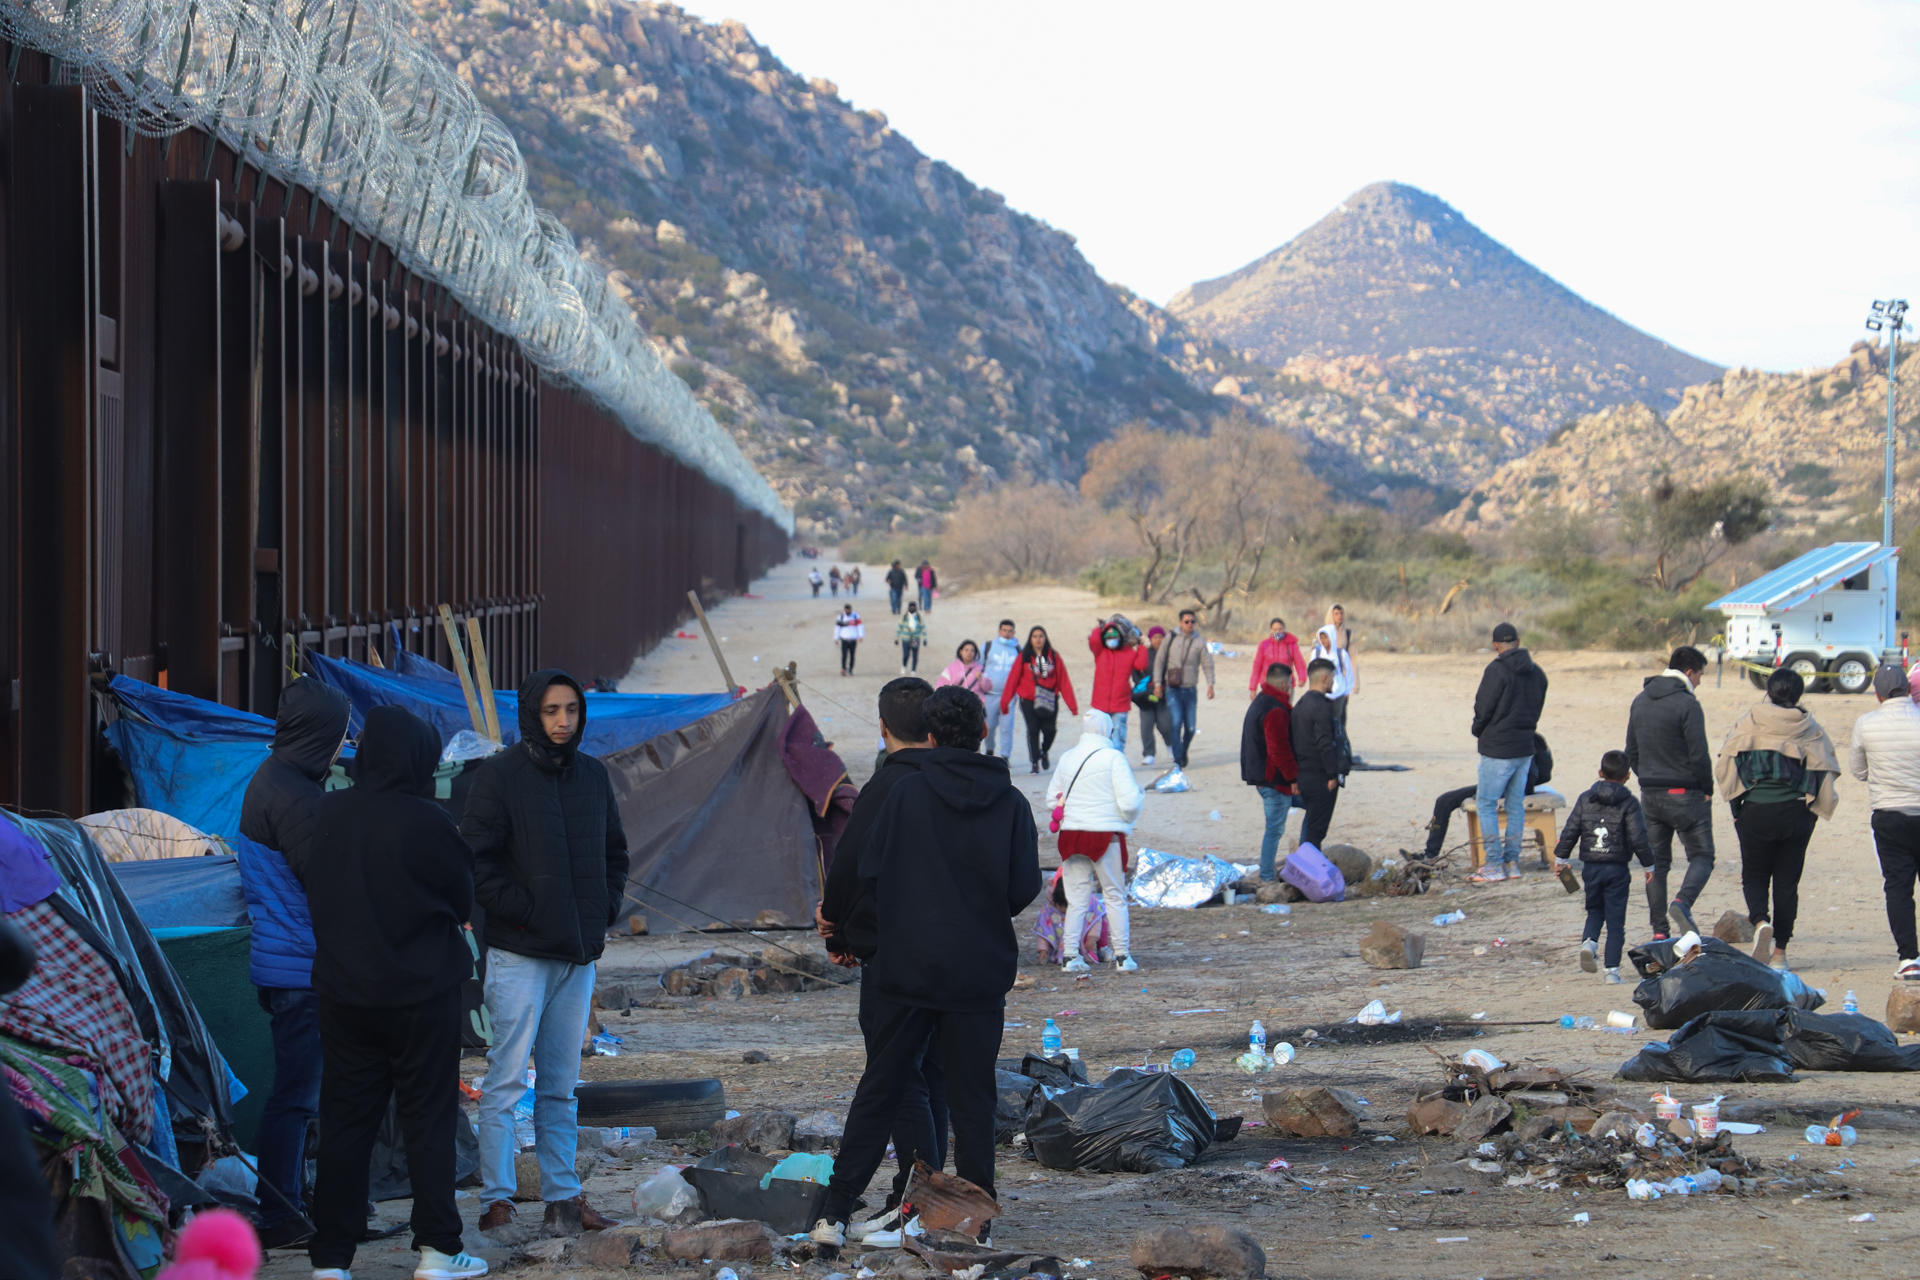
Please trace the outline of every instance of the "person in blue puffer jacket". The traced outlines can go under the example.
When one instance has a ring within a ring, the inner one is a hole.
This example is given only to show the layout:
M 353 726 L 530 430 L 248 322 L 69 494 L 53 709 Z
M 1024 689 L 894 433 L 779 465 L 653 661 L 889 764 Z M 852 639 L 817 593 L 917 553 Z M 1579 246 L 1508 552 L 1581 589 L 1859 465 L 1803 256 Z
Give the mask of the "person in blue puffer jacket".
M 249 977 L 258 989 L 261 1006 L 270 1014 L 275 1066 L 274 1081 L 260 1120 L 258 1147 L 259 1173 L 273 1190 L 263 1192 L 258 1230 L 264 1248 L 294 1247 L 313 1233 L 302 1202 L 306 1131 L 318 1108 L 322 1068 L 317 1006 L 311 975 L 316 945 L 305 893 L 282 855 L 312 821 L 312 804 L 345 740 L 350 708 L 345 696 L 312 678 L 301 678 L 281 692 L 272 754 L 256 771 L 244 794 L 236 853 L 252 924 Z

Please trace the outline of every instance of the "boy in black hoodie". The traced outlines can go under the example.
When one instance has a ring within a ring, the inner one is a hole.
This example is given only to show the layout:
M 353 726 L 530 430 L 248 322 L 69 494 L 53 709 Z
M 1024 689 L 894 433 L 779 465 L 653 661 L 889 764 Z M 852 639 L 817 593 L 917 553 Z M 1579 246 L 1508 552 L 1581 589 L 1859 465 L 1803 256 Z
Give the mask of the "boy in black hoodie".
M 888 1134 L 916 1065 L 931 1039 L 936 1042 L 950 1101 L 956 1173 L 992 1195 L 994 1183 L 995 1062 L 1002 1036 L 1005 1001 L 1017 968 L 1019 950 L 1011 920 L 1039 895 L 1037 835 L 1030 804 L 1012 785 L 1005 759 L 978 753 L 985 730 L 984 708 L 975 694 L 952 686 L 932 692 L 922 708 L 935 743 L 913 774 L 896 781 L 857 852 L 859 874 L 877 905 L 876 947 L 862 995 L 869 1023 L 869 1059 L 851 1105 L 831 1184 L 811 1239 L 830 1257 L 846 1242 L 847 1217 L 884 1157 Z M 984 1243 L 990 1230 L 982 1223 L 975 1233 Z
M 431 797 L 441 741 L 429 724 L 397 706 L 370 708 L 352 765 L 353 787 L 314 798 L 310 820 L 288 824 L 295 834 L 284 853 L 306 892 L 316 944 L 313 978 L 323 1059 L 318 1165 L 310 1255 L 315 1280 L 344 1280 L 365 1230 L 371 1150 L 391 1098 L 396 1099 L 413 1189 L 414 1247 L 420 1251 L 415 1280 L 459 1280 L 486 1274 L 487 1263 L 464 1253 L 453 1185 L 463 1010 L 460 991 L 473 966 L 463 930 L 473 908 L 472 854 L 445 812 Z
M 1602 756 L 1598 782 L 1576 800 L 1555 846 L 1555 871 L 1565 869 L 1568 852 L 1579 844 L 1587 913 L 1580 953 L 1581 968 L 1590 974 L 1597 971 L 1596 957 L 1603 921 L 1606 927 L 1606 982 L 1616 984 L 1623 982 L 1618 970 L 1624 941 L 1624 918 L 1630 888 L 1629 857 L 1637 858 L 1643 867 L 1652 863 L 1642 806 L 1624 784 L 1630 771 L 1625 753 L 1611 749 Z

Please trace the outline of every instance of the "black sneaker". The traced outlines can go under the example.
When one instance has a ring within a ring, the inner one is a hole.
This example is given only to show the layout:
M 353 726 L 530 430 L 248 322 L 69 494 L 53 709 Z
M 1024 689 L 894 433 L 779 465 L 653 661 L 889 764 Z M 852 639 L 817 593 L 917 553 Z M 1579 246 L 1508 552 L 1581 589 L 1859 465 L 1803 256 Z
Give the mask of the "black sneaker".
M 271 1226 L 257 1229 L 257 1236 L 263 1250 L 284 1250 L 303 1246 L 311 1239 L 315 1229 L 304 1217 L 295 1217 Z
M 1689 908 L 1684 902 L 1675 898 L 1670 904 L 1669 911 L 1670 915 L 1678 919 L 1686 931 L 1698 933 L 1699 931 Z

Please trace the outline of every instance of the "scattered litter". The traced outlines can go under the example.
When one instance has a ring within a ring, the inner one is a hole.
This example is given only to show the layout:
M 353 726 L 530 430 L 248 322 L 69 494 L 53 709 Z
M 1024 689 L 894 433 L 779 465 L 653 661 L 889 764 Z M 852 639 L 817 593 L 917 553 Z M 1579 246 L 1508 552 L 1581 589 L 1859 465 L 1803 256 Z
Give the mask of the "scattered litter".
M 592 1037 L 592 1051 L 597 1056 L 605 1056 L 616 1057 L 620 1055 L 623 1039 L 603 1030 Z
M 1470 1020 L 1478 1022 L 1486 1019 L 1487 1015 L 1486 1011 L 1480 1011 L 1472 1014 Z
M 1209 811 L 1208 818 L 1212 821 L 1218 821 L 1222 820 L 1222 812 L 1216 809 Z
M 1757 1123 L 1728 1121 L 1722 1120 L 1719 1125 L 1720 1131 L 1731 1134 L 1742 1135 L 1753 1135 L 1767 1132 L 1765 1126 Z
M 1276 1158 L 1268 1163 L 1266 1167 L 1268 1171 L 1273 1172 L 1288 1170 L 1292 1167 L 1286 1159 L 1282 1158 Z
M 1182 770 L 1175 767 L 1149 783 L 1149 788 L 1159 794 L 1189 792 L 1191 788 Z
M 1435 927 L 1443 927 L 1464 921 L 1467 917 L 1464 911 L 1457 909 L 1451 912 L 1444 913 L 1433 918 L 1431 922 Z
M 1467 1065 L 1479 1068 L 1483 1072 L 1490 1073 L 1504 1068 L 1507 1064 L 1486 1050 L 1473 1048 L 1462 1055 L 1461 1061 Z
M 1870 1223 L 1878 1221 L 1872 1212 L 1865 1212 L 1849 1217 L 1848 1221 L 1855 1224 Z
M 1349 1022 L 1365 1026 L 1398 1024 L 1403 1011 L 1397 1010 L 1388 1015 L 1381 1000 L 1375 999 L 1362 1008 Z
M 1452 1236 L 1448 1237 L 1439 1237 L 1434 1241 L 1438 1244 L 1461 1243 L 1468 1242 L 1469 1237 L 1465 1236 Z
M 1591 1221 L 1589 1212 L 1581 1212 L 1572 1217 L 1571 1222 L 1575 1224 L 1587 1224 Z
M 1195 1015 L 1224 1013 L 1229 1011 L 1221 1008 L 1191 1008 L 1169 1012 L 1169 1016 L 1177 1017 Z
M 1260 908 L 1261 913 L 1266 914 L 1283 916 L 1290 915 L 1291 909 L 1290 904 L 1278 903 L 1269 903 Z

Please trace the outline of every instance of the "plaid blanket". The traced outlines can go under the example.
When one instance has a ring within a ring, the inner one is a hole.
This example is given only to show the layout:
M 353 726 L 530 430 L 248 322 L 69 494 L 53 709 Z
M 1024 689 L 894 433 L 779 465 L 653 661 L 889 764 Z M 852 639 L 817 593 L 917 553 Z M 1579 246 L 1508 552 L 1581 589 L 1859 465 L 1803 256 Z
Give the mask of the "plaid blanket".
M 140 1143 L 152 1141 L 155 1084 L 153 1054 L 111 967 L 75 932 L 48 899 L 10 914 L 9 919 L 31 939 L 38 955 L 35 970 L 25 985 L 0 1000 L 0 1033 L 56 1052 L 64 1058 L 79 1059 L 98 1076 L 101 1101 L 109 1122 Z

